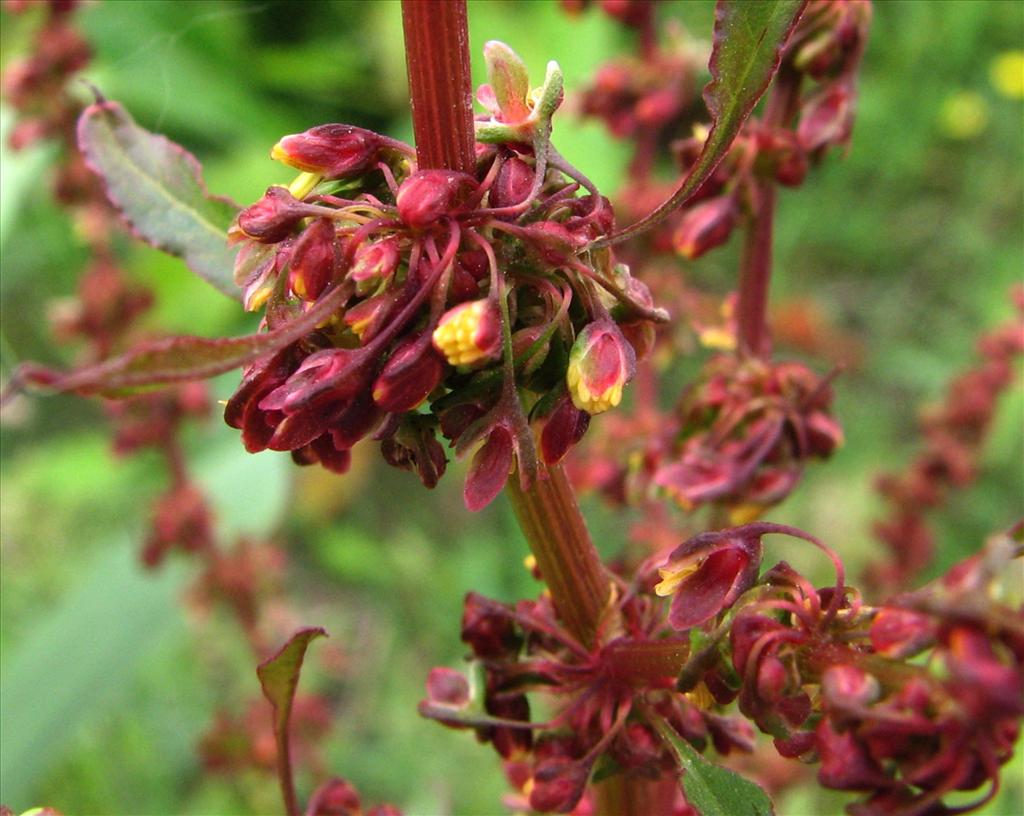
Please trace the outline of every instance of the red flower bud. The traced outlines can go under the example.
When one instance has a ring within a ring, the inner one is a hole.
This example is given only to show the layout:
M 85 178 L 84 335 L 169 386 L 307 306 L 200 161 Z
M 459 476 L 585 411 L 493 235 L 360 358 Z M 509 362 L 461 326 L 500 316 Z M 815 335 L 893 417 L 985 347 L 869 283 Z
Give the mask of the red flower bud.
M 441 380 L 444 372 L 444 361 L 430 343 L 416 338 L 407 340 L 400 344 L 384 366 L 373 387 L 373 401 L 386 412 L 399 413 L 412 410 L 422 403 Z
M 333 275 L 336 259 L 336 240 L 334 224 L 329 218 L 317 218 L 307 227 L 296 241 L 291 255 L 289 267 L 289 284 L 292 291 L 297 297 L 309 301 L 316 300 L 330 281 Z
M 458 707 L 466 707 L 470 701 L 470 693 L 468 681 L 462 673 L 449 668 L 437 667 L 430 670 L 426 683 L 428 699 L 432 702 Z
M 570 352 L 566 381 L 573 404 L 579 409 L 591 414 L 600 413 L 618 405 L 621 400 L 624 385 L 634 376 L 636 359 L 634 349 L 626 340 L 617 326 L 609 320 L 604 319 L 588 324 L 579 334 Z
M 360 175 L 372 168 L 382 147 L 382 139 L 378 134 L 353 126 L 341 124 L 326 124 L 315 127 L 300 134 L 285 136 L 274 147 L 271 154 L 273 158 L 297 169 L 318 174 L 330 179 L 348 178 Z
M 432 336 L 434 346 L 453 365 L 470 365 L 497 357 L 501 350 L 501 323 L 497 305 L 489 298 L 460 304 L 447 311 L 441 318 Z
M 858 668 L 848 665 L 833 665 L 826 669 L 821 679 L 821 693 L 825 704 L 831 711 L 856 710 L 870 705 L 880 698 L 881 692 L 880 684 L 873 676 Z
M 876 652 L 890 658 L 903 659 L 918 654 L 934 642 L 936 627 L 931 618 L 919 612 L 897 608 L 885 607 L 880 610 L 873 619 L 870 630 L 870 637 L 872 646 Z
M 391 315 L 396 302 L 397 296 L 389 291 L 369 298 L 346 310 L 343 317 L 344 322 L 360 340 L 365 345 L 379 332 Z
M 738 212 L 735 202 L 731 196 L 726 195 L 717 197 L 701 203 L 686 212 L 673 233 L 673 245 L 676 251 L 685 258 L 692 260 L 725 243 L 729 238 L 737 222 Z
M 295 198 L 286 188 L 279 186 L 270 186 L 260 200 L 241 211 L 238 217 L 238 227 L 246 236 L 263 243 L 276 243 L 286 238 L 299 221 L 308 215 L 308 208 Z
M 398 241 L 393 237 L 374 242 L 361 244 L 355 254 L 350 275 L 357 285 L 356 289 L 359 294 L 365 294 L 372 291 L 392 276 L 399 263 L 400 257 Z
M 530 808 L 542 812 L 570 813 L 582 797 L 590 774 L 590 767 L 578 761 L 560 757 L 555 757 L 538 762 L 533 774 L 533 785 L 529 799 Z
M 402 183 L 399 189 L 396 200 L 399 217 L 409 226 L 415 228 L 427 228 L 443 217 L 457 211 L 475 185 L 474 179 L 466 174 L 443 170 L 423 170 L 413 174 Z
M 849 140 L 854 119 L 853 92 L 848 86 L 837 83 L 824 88 L 813 96 L 805 103 L 797 131 L 798 140 L 804 150 L 812 152 L 831 145 L 844 144 Z
M 339 778 L 335 778 L 327 781 L 318 788 L 309 800 L 305 816 L 358 816 L 362 812 L 360 798 L 355 788 L 347 781 Z
M 492 207 L 507 207 L 517 205 L 524 201 L 531 190 L 534 182 L 535 172 L 527 163 L 517 157 L 513 157 L 505 161 L 499 170 L 489 194 L 489 202 Z

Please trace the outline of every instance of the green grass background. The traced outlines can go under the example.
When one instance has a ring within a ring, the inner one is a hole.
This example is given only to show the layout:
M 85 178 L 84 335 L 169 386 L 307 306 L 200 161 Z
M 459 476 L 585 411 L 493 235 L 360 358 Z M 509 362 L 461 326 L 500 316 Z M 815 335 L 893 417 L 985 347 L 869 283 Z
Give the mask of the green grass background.
M 948 377 L 971 363 L 976 335 L 1010 317 L 1007 291 L 1024 269 L 1023 102 L 998 95 L 990 80 L 990 63 L 1000 52 L 1024 47 L 1024 5 L 1014 2 L 880 2 L 865 61 L 858 121 L 849 157 L 831 156 L 802 189 L 781 195 L 776 256 L 778 296 L 813 295 L 837 326 L 863 340 L 865 363 L 836 386 L 848 443 L 830 463 L 810 469 L 801 490 L 771 518 L 798 524 L 830 541 L 856 570 L 874 551 L 868 527 L 881 508 L 869 485 L 879 468 L 900 468 L 914 452 L 918 406 L 941 397 Z M 233 814 L 278 812 L 276 782 L 258 773 L 232 779 L 203 774 L 193 749 L 216 707 L 236 708 L 258 691 L 252 660 L 227 615 L 198 619 L 180 604 L 195 566 L 176 558 L 157 575 L 142 573 L 135 557 L 149 502 L 165 478 L 156 455 L 114 460 L 97 406 L 70 397 L 22 402 L 1 430 L 2 574 L 0 578 L 0 799 L 18 810 L 45 802 L 69 814 Z M 456 466 L 433 494 L 368 455 L 341 481 L 298 473 L 283 455 L 246 456 L 233 432 L 216 419 L 186 436 L 198 476 L 212 493 L 224 534 L 274 535 L 289 552 L 288 588 L 299 624 L 325 625 L 348 668 L 339 678 L 313 653 L 302 686 L 330 694 L 336 723 L 325 752 L 332 771 L 354 780 L 368 801 L 392 800 L 414 814 L 498 814 L 504 785 L 493 752 L 414 714 L 430 666 L 460 664 L 459 622 L 462 594 L 471 589 L 510 600 L 537 592 L 520 565 L 526 549 L 503 499 L 474 517 L 460 507 L 461 467 Z M 83 7 L 78 16 L 97 53 L 85 76 L 149 128 L 165 132 L 201 157 L 211 189 L 247 203 L 291 173 L 267 158 L 277 138 L 326 121 L 350 122 L 410 139 L 399 9 L 397 2 L 107 2 Z M 20 359 L 69 363 L 73 352 L 48 338 L 47 303 L 72 293 L 84 252 L 46 192 L 47 147 L 12 156 L 4 146 L 0 195 L 0 346 L 4 374 Z M 505 39 L 539 76 L 547 59 L 560 61 L 570 90 L 581 85 L 601 61 L 630 47 L 628 37 L 595 11 L 570 21 L 553 2 L 470 1 L 474 70 L 482 81 L 481 47 L 488 38 Z M 1022 512 L 1023 400 L 1019 384 L 1004 402 L 984 455 L 982 479 L 942 510 L 938 570 L 970 552 Z M 131 274 L 156 289 L 160 300 L 152 324 L 209 335 L 250 331 L 254 322 L 172 260 L 144 247 L 124 245 Z M 562 116 L 554 134 L 561 151 L 605 189 L 616 188 L 628 151 L 597 126 Z M 971 138 L 955 138 L 943 122 L 944 105 L 963 92 L 979 99 L 986 121 Z M 780 814 L 839 814 L 844 798 L 803 785 L 779 800 Z M 723 293 L 734 285 L 734 245 L 686 270 L 706 287 Z M 667 3 L 664 12 L 706 39 L 713 14 L 710 2 Z M 612 553 L 626 534 L 624 522 L 588 501 L 600 547 Z M 34 18 L 3 16 L 3 62 L 25 50 Z M 1020 812 L 1024 767 L 1017 759 L 989 815 Z M 237 380 L 230 374 L 214 383 L 215 398 L 229 397 Z M 307 795 L 313 780 L 299 772 L 300 789 Z

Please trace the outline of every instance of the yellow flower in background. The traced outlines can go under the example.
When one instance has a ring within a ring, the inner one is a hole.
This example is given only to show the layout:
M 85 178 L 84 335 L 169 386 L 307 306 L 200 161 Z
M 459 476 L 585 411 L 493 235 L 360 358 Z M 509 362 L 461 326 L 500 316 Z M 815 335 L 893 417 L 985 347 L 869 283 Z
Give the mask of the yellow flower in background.
M 989 105 L 979 93 L 972 91 L 959 91 L 945 98 L 939 114 L 939 124 L 946 135 L 954 139 L 965 140 L 973 139 L 982 133 L 988 125 L 989 117 Z
M 1011 99 L 1024 99 L 1024 51 L 1018 50 L 1011 50 L 1000 53 L 990 64 L 990 78 L 993 85 L 1000 94 Z

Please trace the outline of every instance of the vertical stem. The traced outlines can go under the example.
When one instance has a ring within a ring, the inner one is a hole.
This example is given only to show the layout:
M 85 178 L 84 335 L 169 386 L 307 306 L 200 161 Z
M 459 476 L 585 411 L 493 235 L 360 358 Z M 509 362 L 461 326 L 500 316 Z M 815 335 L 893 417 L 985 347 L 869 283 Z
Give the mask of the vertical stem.
M 753 183 L 754 202 L 746 233 L 741 260 L 740 284 L 737 311 L 740 350 L 748 355 L 767 357 L 770 350 L 770 340 L 767 329 L 767 304 L 772 265 L 773 219 L 776 197 L 773 181 L 765 180 Z
M 767 324 L 768 293 L 772 271 L 773 229 L 776 194 L 774 179 L 762 178 L 752 181 L 752 212 L 749 219 L 741 260 L 739 291 L 737 310 L 739 345 L 741 352 L 752 356 L 767 357 L 770 352 L 770 340 Z M 797 109 L 801 76 L 785 62 L 777 74 L 767 102 L 763 122 L 766 127 L 784 127 L 793 117 Z
M 515 474 L 509 479 L 506 491 L 522 530 L 536 559 L 542 577 L 550 591 L 558 614 L 572 634 L 584 645 L 591 647 L 610 594 L 610 582 L 581 515 L 572 487 L 560 465 L 549 468 L 547 479 L 537 479 L 529 491 L 523 491 Z
M 417 155 L 420 169 L 448 169 L 471 173 L 476 165 L 468 45 L 466 0 L 402 0 L 403 22 Z M 529 491 L 523 491 L 515 474 L 509 479 L 506 491 L 559 614 L 572 634 L 587 646 L 592 646 L 610 595 L 611 584 L 582 517 L 571 486 L 560 467 L 549 468 L 548 479 L 537 479 Z M 643 816 L 670 812 L 675 790 L 675 780 L 650 781 L 620 774 L 597 787 L 598 813 L 604 816 Z
M 401 0 L 409 84 L 419 169 L 446 169 L 472 173 L 475 166 L 475 147 L 466 0 Z

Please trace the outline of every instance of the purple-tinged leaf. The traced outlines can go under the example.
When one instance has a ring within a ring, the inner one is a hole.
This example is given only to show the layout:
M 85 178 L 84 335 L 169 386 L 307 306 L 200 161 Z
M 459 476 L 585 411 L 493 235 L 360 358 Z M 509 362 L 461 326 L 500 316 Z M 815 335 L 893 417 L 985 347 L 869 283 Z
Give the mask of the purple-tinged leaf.
M 142 343 L 120 356 L 75 370 L 65 372 L 31 364 L 22 365 L 14 374 L 8 391 L 15 392 L 25 385 L 36 385 L 55 392 L 97 393 L 108 396 L 123 396 L 135 389 L 211 377 L 242 366 L 263 355 L 281 349 L 304 336 L 338 309 L 350 295 L 351 290 L 342 284 L 323 297 L 309 310 L 271 331 L 233 338 L 205 338 L 190 336 L 171 337 Z
M 209 194 L 202 179 L 200 163 L 188 151 L 164 137 L 139 127 L 118 102 L 102 101 L 86 107 L 78 121 L 78 142 L 89 166 L 104 181 L 108 198 L 127 220 L 136 234 L 151 246 L 183 259 L 190 269 L 226 295 L 237 300 L 240 294 L 233 280 L 235 250 L 227 245 L 227 230 L 240 208 L 228 200 Z
M 666 720 L 652 711 L 649 723 L 654 726 L 670 750 L 682 775 L 681 786 L 689 804 L 703 816 L 734 816 L 738 814 L 753 816 L 772 816 L 774 810 L 771 800 L 762 788 L 737 773 L 708 761 L 680 736 Z
M 717 0 L 712 52 L 709 67 L 713 79 L 704 90 L 704 99 L 712 119 L 712 126 L 700 156 L 671 197 L 637 223 L 592 244 L 590 248 L 599 248 L 623 242 L 655 226 L 695 194 L 725 156 L 747 118 L 768 86 L 779 65 L 783 47 L 806 5 L 806 0 Z
M 280 650 L 257 667 L 257 673 L 264 695 L 273 708 L 273 723 L 277 748 L 278 770 L 287 812 L 291 816 L 295 816 L 298 812 L 290 761 L 289 734 L 289 724 L 292 706 L 305 653 L 311 641 L 319 637 L 327 636 L 326 630 L 318 627 L 299 629 Z

